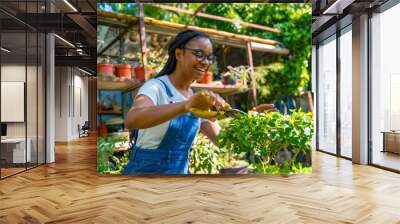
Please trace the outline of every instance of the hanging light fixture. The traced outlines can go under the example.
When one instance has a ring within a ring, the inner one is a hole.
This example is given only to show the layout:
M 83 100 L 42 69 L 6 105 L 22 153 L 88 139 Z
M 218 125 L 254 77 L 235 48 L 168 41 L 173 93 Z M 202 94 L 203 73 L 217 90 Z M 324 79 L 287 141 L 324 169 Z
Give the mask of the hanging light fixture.
M 79 12 L 78 11 L 70 2 L 67 1 L 69 0 L 63 0 L 65 3 L 66 4 L 75 12 Z
M 12 51 L 6 48 L 2 47 L 0 48 L 2 52 L 3 51 L 7 53 L 10 53 Z

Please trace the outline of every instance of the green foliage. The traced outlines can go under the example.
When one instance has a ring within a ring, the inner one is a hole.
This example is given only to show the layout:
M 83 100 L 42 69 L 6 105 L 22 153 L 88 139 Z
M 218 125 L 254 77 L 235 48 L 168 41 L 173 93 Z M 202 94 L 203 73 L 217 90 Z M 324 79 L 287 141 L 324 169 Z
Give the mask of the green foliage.
M 311 149 L 311 144 L 313 132 L 313 120 L 312 113 L 294 112 L 290 115 L 283 115 L 278 112 L 264 113 L 251 112 L 240 119 L 232 119 L 227 127 L 221 131 L 218 137 L 218 141 L 220 146 L 232 151 L 236 154 L 240 154 L 245 153 L 254 155 L 255 159 L 249 162 L 255 163 L 255 167 L 262 172 L 270 171 L 266 167 L 273 165 L 279 166 L 280 172 L 285 173 L 289 168 L 289 172 L 297 172 L 302 169 L 295 165 L 295 159 L 300 152 L 307 154 Z M 279 156 L 290 149 L 292 152 L 290 159 L 284 162 L 279 161 Z
M 125 137 L 121 136 L 111 136 L 106 138 L 100 137 L 98 138 L 97 147 L 97 173 L 102 174 L 120 174 L 129 160 L 129 151 L 123 152 L 122 155 L 118 155 L 114 154 L 114 149 L 123 143 L 127 142 L 129 140 Z
M 192 146 L 190 154 L 190 163 L 189 168 L 191 173 L 196 174 L 214 174 L 218 173 L 221 166 L 222 160 L 221 156 L 223 153 L 223 151 L 214 145 L 203 135 L 199 134 L 196 139 Z
M 299 173 L 304 174 L 312 173 L 312 167 L 303 167 L 302 163 L 296 163 L 294 167 L 290 168 L 287 164 L 289 163 L 287 163 L 282 166 L 278 164 L 268 165 L 269 164 L 264 164 L 252 163 L 249 168 L 257 172 L 272 174 L 284 174 L 288 175 L 292 173 L 301 174 Z

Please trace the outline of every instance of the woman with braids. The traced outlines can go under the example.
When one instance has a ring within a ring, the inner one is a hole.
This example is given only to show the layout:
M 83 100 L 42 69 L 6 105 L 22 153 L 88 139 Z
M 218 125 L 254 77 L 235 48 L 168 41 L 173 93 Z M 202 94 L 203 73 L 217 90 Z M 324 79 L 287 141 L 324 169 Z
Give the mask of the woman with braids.
M 127 115 L 125 123 L 128 129 L 134 129 L 135 140 L 129 161 L 122 174 L 188 174 L 189 154 L 191 146 L 199 130 L 203 133 L 215 144 L 220 128 L 215 119 L 208 120 L 197 117 L 188 111 L 191 108 L 207 110 L 214 106 L 218 109 L 224 107 L 225 101 L 218 95 L 208 91 L 194 93 L 190 86 L 193 82 L 201 78 L 208 70 L 213 62 L 213 49 L 210 37 L 200 32 L 185 30 L 178 34 L 168 47 L 168 53 L 169 57 L 166 64 L 162 70 L 155 78 L 148 81 L 140 88 L 132 106 Z

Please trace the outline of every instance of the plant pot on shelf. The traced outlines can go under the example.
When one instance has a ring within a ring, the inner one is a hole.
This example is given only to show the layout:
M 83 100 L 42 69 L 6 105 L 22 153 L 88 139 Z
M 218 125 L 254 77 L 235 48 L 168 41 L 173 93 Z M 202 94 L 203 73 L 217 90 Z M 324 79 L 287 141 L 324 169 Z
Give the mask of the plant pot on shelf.
M 207 84 L 212 82 L 213 80 L 213 73 L 209 71 L 205 73 L 199 81 L 198 79 L 198 83 Z
M 236 85 L 238 81 L 238 79 L 237 75 L 224 75 L 222 78 L 222 83 L 225 85 Z
M 135 67 L 135 75 L 136 79 L 144 81 L 146 79 L 144 71 L 144 67 L 142 66 L 137 66 L 139 67 Z
M 117 67 L 117 76 L 120 77 L 125 77 L 127 79 L 132 79 L 132 66 L 128 64 L 119 64 Z
M 136 79 L 144 81 L 146 80 L 146 76 L 144 72 L 143 66 L 137 66 L 139 67 L 135 67 L 135 75 Z M 151 78 L 155 76 L 155 72 L 152 68 L 148 68 L 147 66 L 146 70 L 146 74 L 147 74 L 149 78 Z
M 106 137 L 107 133 L 107 128 L 105 124 L 105 123 L 102 122 L 102 124 L 101 122 L 98 128 L 98 136 L 102 137 Z
M 104 62 L 102 63 L 98 63 L 97 66 L 97 70 L 98 74 L 103 74 L 105 76 L 114 76 L 114 65 L 110 63 Z

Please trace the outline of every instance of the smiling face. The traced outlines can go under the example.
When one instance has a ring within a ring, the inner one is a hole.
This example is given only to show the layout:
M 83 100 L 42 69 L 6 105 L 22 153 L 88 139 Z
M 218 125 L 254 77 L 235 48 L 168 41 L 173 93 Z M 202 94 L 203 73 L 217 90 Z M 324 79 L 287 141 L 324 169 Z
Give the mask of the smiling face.
M 212 55 L 213 51 L 212 45 L 210 40 L 203 37 L 198 37 L 200 38 L 195 38 L 189 41 L 184 47 L 184 49 L 176 49 L 177 66 L 179 66 L 181 71 L 186 75 L 192 80 L 197 80 L 201 78 L 209 69 L 213 62 L 207 59 L 207 55 L 208 56 Z

